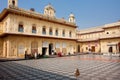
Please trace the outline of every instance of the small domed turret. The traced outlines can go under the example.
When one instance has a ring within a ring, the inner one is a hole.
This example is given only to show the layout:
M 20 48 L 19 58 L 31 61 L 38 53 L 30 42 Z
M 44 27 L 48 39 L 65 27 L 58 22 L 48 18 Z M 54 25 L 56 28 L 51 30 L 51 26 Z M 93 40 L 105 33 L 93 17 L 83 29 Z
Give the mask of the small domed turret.
M 51 9 L 55 11 L 51 4 L 47 4 L 49 5 L 45 6 L 45 9 Z
M 56 12 L 54 8 L 53 8 L 51 4 L 47 4 L 49 5 L 45 6 L 44 10 L 44 14 L 51 17 L 55 17 L 55 12 Z
M 71 13 L 69 17 L 69 22 L 75 23 L 75 19 L 74 14 Z
M 74 17 L 74 14 L 70 14 L 70 17 Z
M 8 0 L 8 8 L 13 7 L 18 7 L 18 0 Z

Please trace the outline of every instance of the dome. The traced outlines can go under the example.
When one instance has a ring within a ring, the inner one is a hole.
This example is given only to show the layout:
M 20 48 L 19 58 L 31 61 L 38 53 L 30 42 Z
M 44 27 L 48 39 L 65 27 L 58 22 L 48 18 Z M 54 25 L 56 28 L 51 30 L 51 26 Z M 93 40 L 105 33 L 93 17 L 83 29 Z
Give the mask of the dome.
M 55 10 L 52 6 L 51 4 L 47 4 L 49 5 L 45 6 L 45 9 L 53 9 L 55 12 Z
M 73 15 L 71 12 L 70 17 L 74 17 L 74 13 Z

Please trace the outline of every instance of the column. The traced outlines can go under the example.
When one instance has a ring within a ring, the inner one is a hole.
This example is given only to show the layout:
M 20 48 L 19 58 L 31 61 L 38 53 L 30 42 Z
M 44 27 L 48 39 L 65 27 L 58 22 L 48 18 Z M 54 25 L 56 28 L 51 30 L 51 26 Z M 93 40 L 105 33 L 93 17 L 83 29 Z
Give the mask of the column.
M 7 40 L 7 47 L 6 45 L 7 48 L 6 53 L 6 57 L 9 58 L 10 50 L 10 42 L 11 41 Z
M 39 39 L 38 46 L 38 53 L 42 54 L 42 43 Z

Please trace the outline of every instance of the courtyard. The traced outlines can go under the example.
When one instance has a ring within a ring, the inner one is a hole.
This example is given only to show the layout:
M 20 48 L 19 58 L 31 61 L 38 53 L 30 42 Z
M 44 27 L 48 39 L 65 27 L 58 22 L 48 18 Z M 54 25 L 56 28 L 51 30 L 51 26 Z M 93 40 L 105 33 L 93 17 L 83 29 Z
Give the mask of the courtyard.
M 76 80 L 76 77 L 74 76 L 75 72 L 76 69 L 78 68 L 80 72 L 79 80 L 120 80 L 120 57 L 116 57 L 100 55 L 86 54 L 88 55 L 79 55 L 75 56 L 61 57 L 54 58 L 38 59 L 28 60 L 14 61 L 0 62 L 0 80 Z

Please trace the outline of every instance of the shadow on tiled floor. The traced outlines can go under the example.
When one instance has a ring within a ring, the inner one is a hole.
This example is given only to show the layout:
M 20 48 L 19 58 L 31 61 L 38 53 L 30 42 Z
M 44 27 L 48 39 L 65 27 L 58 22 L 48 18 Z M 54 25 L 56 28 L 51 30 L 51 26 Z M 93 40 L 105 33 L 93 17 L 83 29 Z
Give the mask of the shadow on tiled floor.
M 23 65 L 12 62 L 1 62 L 0 65 L 0 72 L 1 76 L 0 74 L 0 80 L 77 80 L 72 78 L 71 78 L 61 75 L 45 71 L 37 69 Z

